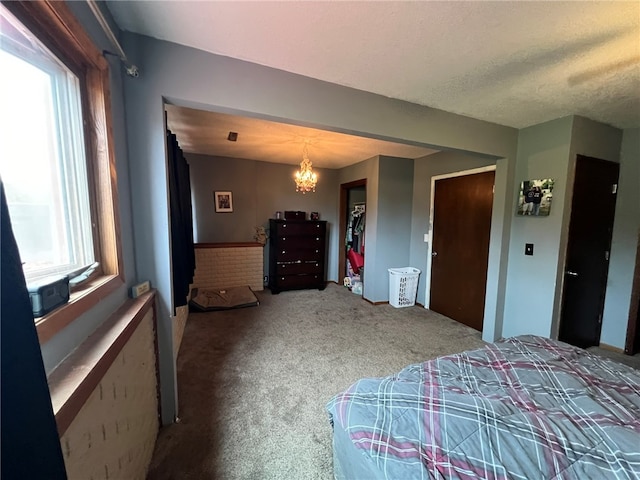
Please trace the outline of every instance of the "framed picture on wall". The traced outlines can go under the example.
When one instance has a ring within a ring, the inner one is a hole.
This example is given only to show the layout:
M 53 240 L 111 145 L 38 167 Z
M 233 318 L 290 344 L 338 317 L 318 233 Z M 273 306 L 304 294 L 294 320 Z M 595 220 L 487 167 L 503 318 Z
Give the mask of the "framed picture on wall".
M 215 191 L 214 194 L 215 206 L 215 210 L 217 213 L 224 212 L 233 212 L 232 191 Z
M 550 212 L 554 185 L 554 179 L 546 178 L 548 179 L 540 179 L 526 180 L 521 183 L 518 201 L 517 211 L 517 215 L 528 216 L 548 216 Z

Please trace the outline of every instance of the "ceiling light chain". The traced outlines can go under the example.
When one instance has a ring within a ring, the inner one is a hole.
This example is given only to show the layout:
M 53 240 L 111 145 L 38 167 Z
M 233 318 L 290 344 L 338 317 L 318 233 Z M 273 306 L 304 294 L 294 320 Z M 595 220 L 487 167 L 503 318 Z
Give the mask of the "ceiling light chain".
M 315 193 L 315 189 L 317 181 L 317 175 L 312 170 L 312 163 L 308 157 L 308 141 L 306 141 L 303 150 L 303 159 L 300 164 L 300 170 L 295 173 L 296 192 L 301 192 L 304 194 L 311 191 Z

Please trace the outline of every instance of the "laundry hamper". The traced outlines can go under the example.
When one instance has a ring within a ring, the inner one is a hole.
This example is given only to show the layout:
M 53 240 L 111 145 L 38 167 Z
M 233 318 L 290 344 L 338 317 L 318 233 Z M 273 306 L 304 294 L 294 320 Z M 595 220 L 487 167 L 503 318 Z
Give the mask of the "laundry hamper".
M 389 273 L 389 303 L 396 308 L 407 307 L 415 305 L 420 270 L 412 267 L 406 267 L 402 268 L 392 268 L 388 269 Z

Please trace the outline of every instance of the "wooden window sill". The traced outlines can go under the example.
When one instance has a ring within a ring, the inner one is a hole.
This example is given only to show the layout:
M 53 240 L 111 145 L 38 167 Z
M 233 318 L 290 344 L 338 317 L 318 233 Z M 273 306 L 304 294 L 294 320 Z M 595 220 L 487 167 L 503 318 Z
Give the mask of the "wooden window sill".
M 111 365 L 149 310 L 154 307 L 155 289 L 135 299 L 128 300 L 51 373 L 48 379 L 53 409 L 60 438 L 63 435 L 84 404 L 97 386 Z
M 118 275 L 106 275 L 97 278 L 89 283 L 81 290 L 72 293 L 70 301 L 51 312 L 35 321 L 40 344 L 44 344 L 48 341 L 61 330 L 124 284 L 123 279 Z

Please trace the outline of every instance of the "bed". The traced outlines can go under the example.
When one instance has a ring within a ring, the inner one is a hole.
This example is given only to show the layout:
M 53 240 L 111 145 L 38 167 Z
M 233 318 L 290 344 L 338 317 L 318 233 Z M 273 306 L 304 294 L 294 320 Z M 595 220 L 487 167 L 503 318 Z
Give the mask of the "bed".
M 492 344 L 480 349 L 442 357 L 406 367 L 397 374 L 384 378 L 362 379 L 329 401 L 327 408 L 333 429 L 334 473 L 336 479 L 459 479 L 476 478 L 499 479 L 561 479 L 640 478 L 640 371 L 594 355 L 564 343 L 534 336 L 520 336 Z

